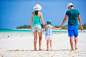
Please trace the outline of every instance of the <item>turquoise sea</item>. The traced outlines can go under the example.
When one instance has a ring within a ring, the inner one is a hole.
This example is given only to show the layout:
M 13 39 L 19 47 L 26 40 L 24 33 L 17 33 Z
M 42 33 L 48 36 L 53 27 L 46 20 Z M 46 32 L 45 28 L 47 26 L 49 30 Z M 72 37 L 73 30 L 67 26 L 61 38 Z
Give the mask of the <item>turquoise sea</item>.
M 32 33 L 32 31 L 30 30 L 21 30 L 17 29 L 19 30 L 15 29 L 0 29 L 0 33 L 16 33 L 14 32 L 19 33 L 23 33 L 21 32 L 26 33 Z M 65 30 L 54 30 L 51 32 L 56 33 L 67 33 L 69 31 Z M 79 33 L 86 33 L 86 30 L 80 31 L 79 29 Z M 45 33 L 45 31 L 42 32 Z

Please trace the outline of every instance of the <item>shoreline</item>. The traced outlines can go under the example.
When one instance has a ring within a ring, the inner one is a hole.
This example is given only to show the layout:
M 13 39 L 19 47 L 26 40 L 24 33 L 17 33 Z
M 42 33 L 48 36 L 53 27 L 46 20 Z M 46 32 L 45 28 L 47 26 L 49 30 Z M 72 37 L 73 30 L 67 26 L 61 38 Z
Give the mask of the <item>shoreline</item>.
M 30 29 L 0 29 L 1 30 L 32 30 Z M 62 29 L 62 31 L 68 31 L 66 29 Z M 53 28 L 53 31 L 61 31 L 59 30 L 54 30 Z M 82 30 L 84 31 L 86 31 L 86 30 Z M 80 31 L 81 31 L 81 30 L 77 30 Z M 42 28 L 42 30 L 43 30 L 43 29 Z
M 0 34 L 3 33 L 34 33 L 30 30 L 2 30 L 1 29 Z M 68 33 L 68 30 L 52 30 L 52 33 Z M 80 31 L 82 30 L 78 30 L 79 33 L 86 33 L 86 30 Z M 43 31 L 42 29 L 42 33 L 45 33 L 47 31 Z

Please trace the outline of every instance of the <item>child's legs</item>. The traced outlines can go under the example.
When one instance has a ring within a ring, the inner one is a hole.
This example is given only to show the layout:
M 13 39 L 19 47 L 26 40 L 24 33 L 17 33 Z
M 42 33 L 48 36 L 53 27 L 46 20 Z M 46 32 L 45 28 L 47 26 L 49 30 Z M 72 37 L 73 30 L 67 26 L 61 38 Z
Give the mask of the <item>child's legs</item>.
M 50 42 L 50 46 L 52 50 L 52 35 L 48 35 L 44 38 L 47 40 L 47 50 L 49 50 L 49 40 Z
M 49 50 L 49 40 L 47 40 L 47 50 Z
M 52 50 L 52 40 L 50 40 L 50 46 Z

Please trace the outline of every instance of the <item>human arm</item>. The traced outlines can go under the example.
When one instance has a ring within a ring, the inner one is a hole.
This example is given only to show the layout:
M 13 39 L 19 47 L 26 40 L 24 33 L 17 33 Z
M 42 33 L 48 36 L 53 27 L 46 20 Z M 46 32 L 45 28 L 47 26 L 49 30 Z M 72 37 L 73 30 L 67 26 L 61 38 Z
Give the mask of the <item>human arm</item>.
M 65 15 L 65 17 L 62 23 L 61 28 L 61 30 L 64 24 L 67 19 L 68 15 Z
M 43 30 L 43 31 L 47 31 L 46 30 L 48 27 L 46 24 Z
M 44 21 L 42 15 L 42 14 L 41 12 L 41 16 L 40 16 L 42 24 L 43 24 L 44 27 L 45 25 Z
M 30 29 L 32 30 L 33 18 L 33 14 L 32 12 L 31 19 L 31 28 Z
M 80 26 L 81 32 L 83 30 L 82 25 L 81 19 L 79 14 L 78 16 L 78 18 L 81 28 Z
M 45 27 L 43 30 L 44 31 L 46 31 Z
M 52 28 L 56 30 L 60 30 L 60 28 L 55 28 L 53 25 Z

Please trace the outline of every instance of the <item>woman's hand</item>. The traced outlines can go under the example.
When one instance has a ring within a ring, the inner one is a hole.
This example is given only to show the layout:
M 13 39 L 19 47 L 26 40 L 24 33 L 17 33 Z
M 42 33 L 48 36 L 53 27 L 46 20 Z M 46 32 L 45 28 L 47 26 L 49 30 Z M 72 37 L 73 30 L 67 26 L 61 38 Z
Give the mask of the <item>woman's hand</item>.
M 30 29 L 32 30 L 32 26 Z
M 44 31 L 46 31 L 45 27 L 43 30 Z
M 44 24 L 44 28 L 47 29 L 49 27 L 45 25 Z

